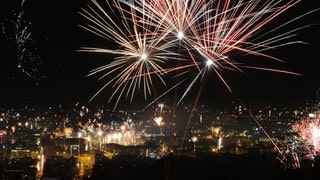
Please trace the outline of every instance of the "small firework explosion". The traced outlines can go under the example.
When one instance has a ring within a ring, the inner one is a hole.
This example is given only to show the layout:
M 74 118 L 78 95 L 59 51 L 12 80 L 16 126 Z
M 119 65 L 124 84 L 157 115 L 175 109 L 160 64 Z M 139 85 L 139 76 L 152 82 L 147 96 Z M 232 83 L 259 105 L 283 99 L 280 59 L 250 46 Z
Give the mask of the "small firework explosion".
M 285 138 L 282 142 L 283 146 L 283 152 L 281 162 L 288 168 L 294 168 L 292 169 L 301 168 L 307 164 L 305 163 L 313 165 L 320 153 L 320 115 L 318 111 L 314 113 L 310 113 L 308 117 L 296 122 L 291 126 L 287 132 L 287 136 Z
M 24 9 L 25 9 L 25 0 L 22 0 L 19 7 L 18 11 L 13 13 L 13 18 L 9 20 L 5 20 L 2 24 L 2 32 L 9 43 L 10 48 L 15 48 L 16 54 L 16 59 L 17 61 L 15 65 L 20 72 L 22 72 L 23 77 L 22 78 L 29 83 L 33 82 L 34 84 L 38 85 L 38 81 L 39 77 L 39 67 L 41 63 L 39 55 L 36 52 L 35 40 L 32 38 L 32 34 L 30 30 L 31 22 L 27 20 Z
M 309 117 L 293 125 L 293 130 L 304 140 L 306 144 L 313 147 L 315 152 L 320 152 L 320 116 L 317 114 L 309 114 Z

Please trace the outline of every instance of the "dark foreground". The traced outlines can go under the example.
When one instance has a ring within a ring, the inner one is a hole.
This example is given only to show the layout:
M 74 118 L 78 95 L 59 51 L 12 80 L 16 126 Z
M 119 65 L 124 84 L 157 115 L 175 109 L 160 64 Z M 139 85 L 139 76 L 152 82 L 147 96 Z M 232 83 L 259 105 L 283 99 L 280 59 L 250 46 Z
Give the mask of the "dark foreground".
M 177 180 L 181 179 L 186 180 L 192 179 L 197 180 L 208 180 L 206 179 L 214 180 L 255 179 L 259 180 L 282 179 L 304 179 L 302 180 L 320 179 L 320 164 L 317 162 L 306 164 L 303 167 L 295 169 L 291 168 L 285 168 L 275 156 L 270 154 L 262 155 L 254 154 L 245 155 L 221 154 L 211 155 L 200 155 L 195 158 L 194 157 L 171 155 L 158 160 L 154 160 L 138 159 L 127 155 L 108 160 L 108 159 L 97 161 L 93 169 L 92 174 L 88 179 L 113 179 L 117 180 L 124 179 L 132 179 L 173 180 Z

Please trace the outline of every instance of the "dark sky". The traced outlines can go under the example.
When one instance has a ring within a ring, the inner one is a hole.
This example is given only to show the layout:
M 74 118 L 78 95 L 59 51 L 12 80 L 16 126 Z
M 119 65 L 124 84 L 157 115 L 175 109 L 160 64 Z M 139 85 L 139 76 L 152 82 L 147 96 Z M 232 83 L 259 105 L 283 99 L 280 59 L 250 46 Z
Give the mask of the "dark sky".
M 98 76 L 85 77 L 91 69 L 104 65 L 109 56 L 101 54 L 93 54 L 76 52 L 83 46 L 108 46 L 109 42 L 103 40 L 82 29 L 77 25 L 86 23 L 78 13 L 81 7 L 85 7 L 89 1 L 81 0 L 57 0 L 53 1 L 37 0 L 26 0 L 23 9 L 20 8 L 20 1 L 14 0 L 8 0 L 7 6 L 1 6 L 0 17 L 2 31 L 0 52 L 1 56 L 0 77 L 0 106 L 22 106 L 26 104 L 41 106 L 53 104 L 72 104 L 79 101 L 84 104 L 107 104 L 107 98 L 109 91 L 104 92 L 93 101 L 89 103 L 89 99 L 101 86 L 97 80 Z M 320 72 L 318 63 L 319 57 L 320 15 L 318 10 L 317 12 L 305 17 L 296 24 L 287 27 L 288 29 L 305 25 L 312 25 L 308 28 L 299 31 L 298 36 L 293 38 L 310 43 L 303 45 L 292 45 L 273 50 L 273 54 L 287 63 L 275 63 L 274 67 L 282 68 L 302 74 L 302 76 L 297 76 L 268 72 L 248 70 L 244 74 L 229 72 L 224 73 L 233 91 L 231 94 L 218 80 L 212 79 L 205 87 L 200 103 L 210 104 L 216 107 L 232 105 L 231 101 L 243 103 L 249 107 L 270 105 L 275 106 L 287 106 L 296 107 L 315 102 L 317 91 L 320 87 Z M 18 68 L 17 53 L 17 42 L 14 38 L 13 24 L 17 13 L 24 11 L 23 20 L 31 24 L 25 24 L 31 33 L 32 42 L 27 42 L 26 49 L 32 53 L 29 57 L 25 57 L 25 73 Z M 288 12 L 270 24 L 277 25 L 313 9 L 320 8 L 318 0 L 306 0 L 298 7 L 293 8 Z M 130 104 L 148 104 L 150 101 L 135 101 Z M 120 105 L 128 104 L 129 100 L 120 103 Z M 32 72 L 31 78 L 26 72 Z M 250 59 L 257 57 L 246 57 Z

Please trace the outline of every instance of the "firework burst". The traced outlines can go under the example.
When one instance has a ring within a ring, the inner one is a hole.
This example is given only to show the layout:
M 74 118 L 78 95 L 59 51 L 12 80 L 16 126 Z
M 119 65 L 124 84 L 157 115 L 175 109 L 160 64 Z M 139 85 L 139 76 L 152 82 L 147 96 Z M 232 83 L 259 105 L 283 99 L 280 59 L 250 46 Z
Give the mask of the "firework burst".
M 320 117 L 318 113 L 314 114 L 313 113 L 309 115 L 309 117 L 303 120 L 296 123 L 292 126 L 293 131 L 297 133 L 305 142 L 306 145 L 312 147 L 314 152 L 320 153 Z
M 143 23 L 147 17 L 142 15 L 138 16 L 138 12 L 131 8 L 117 1 L 113 1 L 112 4 L 108 1 L 106 2 L 107 10 L 103 8 L 103 6 L 96 1 L 92 0 L 93 6 L 89 6 L 88 10 L 82 9 L 80 14 L 91 22 L 85 26 L 80 26 L 95 34 L 116 44 L 120 48 L 101 48 L 83 47 L 81 51 L 113 54 L 117 57 L 105 65 L 92 70 L 88 75 L 89 76 L 103 72 L 107 72 L 100 77 L 100 79 L 111 77 L 108 81 L 91 99 L 91 100 L 103 90 L 108 87 L 112 87 L 114 91 L 109 99 L 109 102 L 115 98 L 116 100 L 115 107 L 116 107 L 121 97 L 124 96 L 132 101 L 136 92 L 141 89 L 144 93 L 145 99 L 149 95 L 153 94 L 153 81 L 154 77 L 164 85 L 166 84 L 162 76 L 173 70 L 163 68 L 169 58 L 172 60 L 182 59 L 177 54 L 171 50 L 174 44 L 169 42 L 162 43 L 162 39 L 167 35 L 154 32 L 150 32 L 149 25 Z M 121 21 L 115 21 L 114 18 L 118 16 L 121 17 Z M 107 14 L 111 12 L 114 14 Z
M 298 20 L 314 11 L 296 17 L 274 28 L 267 26 L 275 19 L 300 2 L 295 0 L 281 1 L 272 0 L 268 1 L 256 0 L 245 1 L 241 0 L 236 2 L 229 0 L 196 1 L 172 0 L 149 1 L 139 0 L 115 0 L 110 3 L 106 0 L 106 6 L 102 7 L 97 1 L 91 0 L 95 7 L 89 7 L 89 11 L 83 9 L 81 14 L 91 23 L 83 27 L 89 31 L 118 45 L 120 49 L 100 48 L 83 48 L 83 51 L 106 53 L 116 55 L 115 59 L 106 65 L 93 70 L 89 75 L 106 72 L 101 78 L 108 76 L 112 78 L 95 94 L 93 98 L 104 89 L 110 86 L 115 89 L 111 96 L 109 101 L 117 96 L 116 105 L 122 96 L 129 97 L 131 102 L 136 92 L 143 86 L 144 96 L 151 95 L 154 77 L 165 85 L 164 75 L 176 71 L 175 77 L 182 76 L 183 80 L 172 86 L 165 92 L 155 98 L 157 100 L 184 82 L 189 82 L 178 103 L 179 104 L 194 86 L 196 82 L 204 83 L 203 79 L 211 74 L 208 73 L 212 71 L 231 93 L 232 89 L 225 79 L 223 73 L 226 70 L 245 72 L 244 69 L 252 69 L 296 75 L 300 74 L 286 70 L 269 67 L 257 66 L 255 61 L 251 64 L 241 62 L 239 56 L 248 55 L 256 56 L 282 63 L 285 61 L 266 53 L 270 50 L 280 47 L 304 42 L 291 40 L 297 32 L 309 26 L 300 26 L 281 33 L 280 29 Z M 171 63 L 171 59 L 180 60 L 175 63 Z M 111 9 L 106 12 L 105 7 Z
M 2 30 L 5 36 L 8 41 L 13 42 L 16 50 L 17 61 L 16 65 L 17 69 L 25 75 L 24 78 L 26 81 L 31 82 L 28 80 L 36 80 L 39 76 L 39 67 L 41 63 L 39 55 L 35 52 L 36 50 L 35 45 L 35 41 L 32 37 L 32 34 L 30 30 L 31 22 L 26 20 L 24 8 L 25 8 L 25 0 L 22 0 L 20 4 L 18 13 L 15 13 L 15 18 L 14 16 L 13 24 L 12 23 L 2 23 Z M 13 25 L 13 28 L 11 26 Z M 35 83 L 38 84 L 38 82 Z
M 313 166 L 319 158 L 320 152 L 320 118 L 319 111 L 315 111 L 314 113 L 311 113 L 306 117 L 296 121 L 291 125 L 290 125 L 288 129 L 285 133 L 284 139 L 279 143 L 280 155 L 279 159 L 282 164 L 287 168 L 297 169 L 306 166 L 306 161 Z

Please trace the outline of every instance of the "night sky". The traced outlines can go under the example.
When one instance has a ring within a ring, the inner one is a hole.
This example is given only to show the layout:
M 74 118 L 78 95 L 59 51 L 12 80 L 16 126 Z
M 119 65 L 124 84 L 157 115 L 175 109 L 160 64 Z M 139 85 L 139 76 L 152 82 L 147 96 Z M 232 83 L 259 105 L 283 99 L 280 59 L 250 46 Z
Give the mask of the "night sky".
M 85 104 L 103 104 L 108 105 L 107 98 L 110 91 L 106 90 L 93 101 L 88 102 L 92 95 L 100 88 L 103 83 L 98 82 L 99 76 L 86 77 L 90 70 L 103 65 L 112 60 L 110 55 L 78 52 L 82 46 L 89 46 L 103 47 L 112 44 L 82 29 L 77 25 L 87 23 L 78 13 L 81 7 L 85 7 L 89 0 L 57 0 L 53 1 L 35 0 L 26 0 L 23 9 L 20 8 L 20 1 L 14 0 L 7 0 L 6 6 L 1 6 L 0 14 L 1 30 L 0 38 L 1 42 L 0 47 L 1 60 L 0 71 L 0 106 L 22 106 L 26 104 L 37 106 L 45 106 L 53 104 L 69 105 L 78 102 Z M 234 72 L 225 72 L 226 78 L 234 93 L 229 92 L 220 81 L 214 78 L 207 82 L 199 103 L 217 107 L 231 106 L 232 102 L 241 103 L 250 107 L 260 107 L 268 105 L 297 107 L 316 102 L 316 94 L 320 86 L 320 72 L 318 62 L 319 58 L 320 14 L 318 11 L 298 21 L 302 24 L 294 24 L 293 28 L 305 25 L 311 25 L 310 27 L 302 30 L 293 38 L 309 43 L 292 45 L 272 50 L 273 54 L 287 63 L 275 63 L 274 67 L 283 68 L 303 75 L 297 76 L 253 70 L 249 70 L 244 73 Z M 31 33 L 32 42 L 28 42 L 27 46 L 34 61 L 30 61 L 26 56 L 25 73 L 18 68 L 17 53 L 17 45 L 13 37 L 14 33 L 13 22 L 20 11 L 24 11 L 24 20 L 31 23 L 27 25 Z M 287 13 L 273 21 L 270 25 L 280 24 L 310 10 L 320 8 L 318 0 L 305 0 L 301 6 L 293 8 Z M 138 98 L 130 104 L 129 100 L 120 102 L 120 105 L 146 105 L 152 100 L 143 101 Z M 255 58 L 260 62 L 258 57 L 245 57 L 251 60 Z M 30 76 L 26 71 L 33 72 Z M 192 102 L 193 96 L 188 97 Z M 168 95 L 167 100 L 172 97 Z M 289 25 L 287 30 L 291 28 Z

